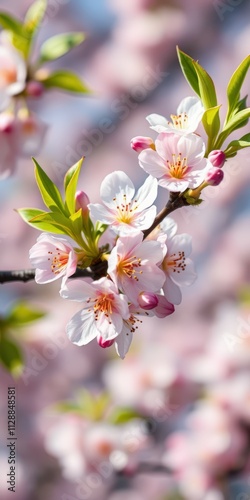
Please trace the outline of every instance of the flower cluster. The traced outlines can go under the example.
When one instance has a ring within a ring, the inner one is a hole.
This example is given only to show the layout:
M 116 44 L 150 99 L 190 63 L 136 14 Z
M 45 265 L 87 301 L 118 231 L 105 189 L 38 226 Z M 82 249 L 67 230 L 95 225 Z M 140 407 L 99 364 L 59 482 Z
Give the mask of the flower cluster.
M 79 247 L 74 247 L 74 242 L 68 237 L 56 237 L 43 232 L 39 237 L 36 244 L 30 249 L 30 260 L 36 271 L 36 283 L 47 283 L 62 277 L 61 297 L 81 302 L 81 310 L 72 318 L 67 327 L 67 332 L 71 341 L 78 345 L 85 345 L 96 337 L 100 347 L 109 347 L 114 343 L 119 356 L 124 358 L 129 348 L 134 334 L 142 322 L 144 316 L 155 316 L 163 318 L 174 312 L 175 305 L 181 302 L 181 285 L 191 285 L 196 276 L 189 255 L 191 251 L 191 238 L 188 234 L 176 235 L 177 226 L 172 219 L 167 218 L 145 239 L 142 229 L 147 229 L 153 224 L 157 209 L 153 204 L 157 195 L 157 181 L 149 176 L 136 194 L 132 181 L 123 171 L 115 171 L 104 178 L 101 187 L 101 196 L 103 204 L 86 203 L 89 197 L 77 191 L 75 199 L 78 208 L 82 202 L 80 210 L 86 223 L 92 227 L 101 223 L 109 227 L 108 239 L 110 243 L 105 243 L 106 232 L 102 237 L 102 246 L 98 248 L 99 259 L 105 266 L 104 276 L 89 283 L 89 278 L 69 279 L 75 272 L 84 257 L 84 251 Z
M 223 178 L 223 166 L 226 159 L 235 155 L 239 149 L 249 146 L 249 134 L 236 141 L 229 143 L 224 152 L 221 148 L 224 141 L 232 131 L 244 125 L 250 113 L 238 98 L 242 81 L 242 71 L 247 71 L 249 59 L 244 60 L 234 74 L 228 85 L 228 111 L 225 123 L 220 133 L 219 107 L 213 81 L 201 66 L 177 49 L 183 73 L 198 95 L 184 98 L 178 106 L 176 114 L 171 115 L 171 121 L 157 114 L 151 114 L 147 118 L 151 128 L 158 134 L 155 140 L 149 137 L 134 137 L 131 142 L 132 148 L 139 153 L 138 162 L 148 176 L 140 188 L 136 191 L 132 181 L 123 171 L 115 171 L 105 177 L 100 188 L 101 203 L 91 203 L 86 192 L 76 191 L 82 160 L 69 169 L 64 178 L 65 201 L 55 185 L 35 160 L 35 176 L 44 202 L 51 212 L 25 208 L 19 210 L 20 215 L 30 225 L 44 231 L 30 251 L 30 260 L 36 271 L 35 278 L 38 283 L 47 283 L 62 277 L 60 293 L 62 298 L 81 302 L 81 308 L 67 324 L 67 334 L 72 342 L 80 346 L 88 343 L 95 338 L 100 346 L 105 348 L 115 344 L 118 355 L 124 359 L 134 335 L 146 315 L 164 318 L 173 313 L 182 298 L 181 287 L 191 285 L 196 277 L 193 264 L 189 257 L 191 252 L 191 237 L 187 234 L 177 234 L 177 225 L 168 215 L 181 206 L 197 205 L 202 202 L 200 195 L 205 187 L 219 185 Z M 169 196 L 166 206 L 157 214 L 155 203 L 159 186 L 167 190 Z M 202 122 L 207 136 L 207 144 L 196 131 Z

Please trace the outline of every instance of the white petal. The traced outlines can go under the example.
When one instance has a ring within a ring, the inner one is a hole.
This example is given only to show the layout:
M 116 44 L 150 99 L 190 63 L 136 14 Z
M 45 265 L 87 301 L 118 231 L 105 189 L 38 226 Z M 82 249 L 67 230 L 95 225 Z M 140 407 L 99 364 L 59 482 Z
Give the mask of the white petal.
M 132 342 L 133 334 L 125 327 L 123 331 L 119 334 L 116 340 L 115 345 L 117 353 L 123 360 L 129 349 L 131 342 Z
M 157 178 L 161 177 L 162 176 L 166 173 L 167 169 L 164 160 L 158 155 L 156 151 L 154 151 L 151 149 L 146 149 L 140 153 L 138 157 L 139 165 L 149 174 Z
M 147 208 L 152 205 L 155 200 L 157 196 L 158 187 L 157 180 L 151 176 L 148 176 L 144 183 L 139 189 L 135 195 L 136 205 L 138 205 L 138 209 L 141 211 Z
M 78 279 L 74 279 L 74 280 L 67 281 L 67 283 L 61 288 L 60 293 L 61 297 L 67 299 L 73 300 L 81 302 L 82 301 L 88 300 L 88 298 L 90 298 L 95 297 L 96 293 L 96 291 L 94 287 L 90 284 L 83 280 Z
M 162 177 L 164 178 L 159 179 L 158 184 L 162 187 L 169 190 L 169 191 L 178 192 L 184 192 L 189 186 L 189 184 L 188 180 L 179 180 L 172 178 Z
M 88 344 L 91 341 L 97 336 L 98 332 L 96 327 L 95 322 L 93 311 L 83 310 L 76 313 L 72 318 L 68 324 L 66 328 L 68 337 L 70 341 L 79 346 Z
M 128 176 L 122 171 L 115 171 L 110 174 L 106 176 L 101 185 L 100 192 L 101 197 L 104 203 L 109 207 L 114 207 L 114 203 L 113 198 L 117 198 L 118 205 L 120 202 L 119 198 L 125 194 L 127 198 L 127 202 L 131 201 L 134 195 L 135 191 L 134 186 L 132 182 Z
M 168 239 L 172 238 L 176 233 L 177 229 L 177 225 L 175 221 L 171 218 L 170 217 L 166 217 L 161 223 L 160 226 L 161 230 L 166 234 Z
M 171 278 L 177 285 L 182 286 L 188 286 L 192 284 L 193 284 L 197 277 L 197 275 L 194 268 L 194 264 L 192 260 L 190 259 L 186 259 L 185 263 L 186 265 L 185 270 L 180 272 L 181 273 L 171 273 Z
M 181 291 L 179 287 L 167 276 L 164 284 L 163 287 L 164 294 L 166 298 L 169 302 L 173 304 L 178 305 L 181 303 L 182 297 Z
M 146 120 L 150 123 L 150 128 L 154 130 L 159 133 L 163 131 L 167 128 L 169 128 L 169 124 L 166 118 L 161 115 L 157 114 L 151 114 L 146 117 Z
M 93 222 L 97 222 L 98 221 L 102 222 L 106 224 L 110 224 L 115 220 L 115 216 L 114 212 L 113 212 L 104 206 L 98 203 L 94 204 L 91 203 L 87 205 L 90 211 L 90 217 Z
M 187 257 L 191 254 L 192 250 L 192 237 L 186 233 L 182 233 L 184 234 L 175 235 L 172 239 L 168 241 L 168 254 L 171 255 L 174 253 L 178 253 L 179 251 L 183 251 L 185 252 L 185 256 Z

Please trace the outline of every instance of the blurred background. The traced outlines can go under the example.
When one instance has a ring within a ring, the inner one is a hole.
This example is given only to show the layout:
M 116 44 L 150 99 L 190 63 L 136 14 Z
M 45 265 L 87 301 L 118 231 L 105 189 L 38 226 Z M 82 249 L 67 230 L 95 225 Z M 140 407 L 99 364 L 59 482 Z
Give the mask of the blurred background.
M 15 386 L 17 397 L 17 469 L 16 500 L 127 500 L 250 500 L 250 492 L 250 172 L 249 151 L 245 149 L 225 164 L 225 180 L 220 186 L 207 188 L 202 206 L 179 209 L 172 217 L 178 224 L 178 233 L 190 233 L 193 238 L 193 257 L 198 277 L 194 285 L 183 290 L 183 300 L 173 315 L 163 320 L 152 318 L 146 319 L 125 360 L 117 358 L 113 348 L 103 350 L 94 342 L 84 347 L 73 346 L 66 337 L 65 325 L 80 305 L 59 298 L 59 283 L 39 286 L 32 282 L 0 285 L 0 314 L 4 316 L 19 299 L 25 300 L 33 308 L 46 312 L 46 316 L 30 326 L 10 333 L 25 354 L 25 369 L 17 381 L 0 366 L 1 415 L 0 496 L 4 500 L 14 494 L 7 491 L 6 407 L 8 386 Z M 114 170 L 124 170 L 138 188 L 145 179 L 145 172 L 138 166 L 137 155 L 130 147 L 130 140 L 136 135 L 152 135 L 145 117 L 152 112 L 167 116 L 174 113 L 181 99 L 192 93 L 181 72 L 177 59 L 176 46 L 199 61 L 214 80 L 223 117 L 226 112 L 226 85 L 234 70 L 249 52 L 250 32 L 249 27 L 250 5 L 247 0 L 188 0 L 97 0 L 49 0 L 47 12 L 36 42 L 35 53 L 46 38 L 61 32 L 84 31 L 87 35 L 86 41 L 58 62 L 49 64 L 55 69 L 60 66 L 75 71 L 93 90 L 93 96 L 78 97 L 53 90 L 30 102 L 31 109 L 49 126 L 45 140 L 37 159 L 49 176 L 60 186 L 66 170 L 82 156 L 86 156 L 78 188 L 87 192 L 91 202 L 99 202 L 100 183 L 106 175 Z M 22 207 L 42 207 L 35 181 L 32 160 L 20 158 L 15 174 L 0 183 L 0 270 L 30 268 L 28 252 L 39 234 L 22 221 L 14 209 Z M 32 3 L 28 0 L 14 1 L 0 0 L 0 9 L 21 17 Z M 166 203 L 166 191 L 160 187 L 157 202 L 158 210 Z M 242 97 L 249 92 L 249 77 L 243 87 Z M 247 133 L 247 126 L 239 135 Z

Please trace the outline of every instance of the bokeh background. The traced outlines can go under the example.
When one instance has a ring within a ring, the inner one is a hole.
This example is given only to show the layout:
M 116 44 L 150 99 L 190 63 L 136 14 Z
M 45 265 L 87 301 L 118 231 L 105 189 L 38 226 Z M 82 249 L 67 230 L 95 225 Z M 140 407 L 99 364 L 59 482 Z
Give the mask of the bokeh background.
M 225 165 L 225 178 L 221 186 L 207 189 L 202 206 L 183 208 L 173 214 L 179 233 L 187 232 L 193 236 L 193 257 L 198 275 L 196 283 L 183 291 L 183 300 L 173 316 L 161 320 L 156 318 L 145 321 L 125 360 L 118 359 L 113 349 L 102 349 L 94 342 L 85 347 L 73 346 L 66 337 L 65 324 L 80 306 L 59 298 L 59 283 L 39 286 L 31 282 L 2 285 L 0 290 L 1 314 L 5 314 L 16 300 L 25 299 L 32 307 L 41 309 L 48 314 L 28 328 L 12 333 L 25 354 L 25 371 L 15 382 L 4 368 L 0 368 L 1 409 L 0 496 L 4 500 L 14 496 L 16 500 L 107 500 L 250 500 L 250 494 L 250 243 L 250 173 L 249 150 L 243 150 Z M 86 156 L 78 187 L 87 192 L 92 202 L 98 202 L 100 184 L 105 175 L 115 170 L 124 170 L 138 188 L 146 177 L 138 164 L 137 155 L 130 147 L 131 137 L 150 134 L 145 116 L 153 112 L 168 116 L 175 111 L 181 99 L 192 94 L 177 63 L 176 45 L 199 61 L 213 77 L 224 116 L 226 108 L 226 85 L 232 73 L 249 51 L 250 33 L 249 26 L 250 6 L 248 1 L 172 0 L 49 0 L 47 13 L 36 42 L 36 51 L 44 39 L 57 33 L 72 31 L 87 32 L 87 41 L 50 67 L 64 67 L 76 71 L 94 91 L 90 98 L 52 91 L 31 102 L 31 107 L 49 126 L 43 147 L 37 159 L 52 179 L 62 186 L 65 171 L 82 156 Z M 2 270 L 30 268 L 28 252 L 39 234 L 20 219 L 14 208 L 25 207 L 42 207 L 35 181 L 31 159 L 20 159 L 16 173 L 0 184 L 0 266 Z M 7 451 L 6 446 L 6 415 L 7 387 L 15 385 L 17 393 L 18 476 L 15 494 L 6 492 Z M 104 416 L 79 415 L 75 411 L 59 412 L 55 406 L 60 400 L 74 401 L 84 389 L 96 396 L 105 393 L 111 398 Z M 137 417 L 117 426 L 110 422 L 107 415 L 122 407 L 131 408 Z M 22 16 L 32 2 L 0 0 L 0 9 Z M 157 203 L 159 210 L 166 201 L 166 191 L 160 187 Z M 243 95 L 249 91 L 249 77 L 243 88 Z M 163 467 L 170 467 L 175 471 L 169 475 Z

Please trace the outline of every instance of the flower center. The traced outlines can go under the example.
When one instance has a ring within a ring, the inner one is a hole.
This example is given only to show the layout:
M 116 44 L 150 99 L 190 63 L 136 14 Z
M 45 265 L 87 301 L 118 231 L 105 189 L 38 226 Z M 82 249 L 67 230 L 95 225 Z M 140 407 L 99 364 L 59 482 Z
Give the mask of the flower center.
M 178 115 L 170 115 L 173 123 L 172 125 L 170 121 L 169 124 L 170 125 L 174 128 L 179 129 L 186 129 L 188 126 L 188 116 L 186 112 L 184 112 Z
M 108 294 L 103 293 L 105 294 L 100 294 L 99 296 L 94 299 L 94 305 L 93 307 L 94 311 L 95 321 L 97 321 L 100 313 L 104 313 L 105 316 L 108 317 L 112 314 L 113 310 L 113 304 L 114 296 L 112 293 Z M 91 301 L 91 299 L 88 300 Z
M 8 68 L 2 68 L 0 71 L 0 88 L 4 87 L 12 83 L 16 82 L 17 78 L 17 72 L 15 68 L 14 67 L 10 67 Z
M 168 166 L 170 176 L 174 178 L 181 179 L 185 177 L 185 175 L 189 169 L 188 165 L 187 164 L 187 159 L 186 157 L 182 158 L 182 154 L 178 152 L 178 155 L 172 154 L 172 158 L 173 158 L 172 162 L 168 160 L 167 161 L 167 168 Z
M 131 333 L 135 333 L 135 332 L 138 328 L 138 324 L 136 323 L 142 324 L 142 321 L 138 318 L 132 314 L 131 315 L 126 321 L 124 321 L 129 329 Z
M 137 281 L 139 280 L 137 274 L 142 274 L 143 270 L 140 270 L 141 264 L 141 259 L 136 257 L 137 256 L 132 256 L 132 257 L 122 260 L 120 260 L 118 264 L 117 269 L 118 274 L 126 275 L 127 278 L 133 279 Z
M 129 202 L 128 203 L 126 194 L 123 194 L 123 201 L 119 204 L 116 205 L 116 207 L 117 213 L 116 218 L 118 222 L 122 222 L 128 224 L 133 220 L 134 216 L 134 212 L 138 209 L 137 200 L 134 200 Z M 118 202 L 115 196 L 113 199 L 114 202 Z
M 68 253 L 67 253 L 63 251 L 58 248 L 56 248 L 56 253 L 48 250 L 48 254 L 52 257 L 48 257 L 48 260 L 51 261 L 51 271 L 55 274 L 61 273 L 63 269 L 67 266 L 69 257 Z
M 165 271 L 170 270 L 174 272 L 180 273 L 181 271 L 185 271 L 186 265 L 186 260 L 185 253 L 184 251 L 180 251 L 178 252 L 166 257 L 165 258 L 163 262 L 163 268 Z

